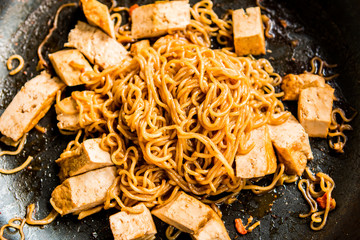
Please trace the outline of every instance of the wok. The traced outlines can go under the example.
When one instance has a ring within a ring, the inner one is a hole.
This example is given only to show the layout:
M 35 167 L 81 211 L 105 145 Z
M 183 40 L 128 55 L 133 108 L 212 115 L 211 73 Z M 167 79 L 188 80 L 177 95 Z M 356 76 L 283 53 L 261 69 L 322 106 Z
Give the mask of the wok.
M 276 38 L 267 39 L 267 49 L 271 49 L 273 53 L 267 53 L 266 58 L 270 59 L 276 71 L 283 75 L 287 73 L 300 73 L 309 69 L 309 61 L 315 55 L 321 57 L 330 63 L 337 63 L 338 67 L 332 71 L 341 74 L 331 84 L 336 87 L 336 95 L 339 100 L 336 105 L 345 108 L 351 115 L 353 108 L 360 111 L 360 3 L 356 0 L 291 0 L 286 1 L 265 0 L 261 3 L 270 10 L 263 12 L 272 18 L 274 26 L 272 32 Z M 348 133 L 349 139 L 343 155 L 330 150 L 325 139 L 310 139 L 315 158 L 310 164 L 317 171 L 323 171 L 331 175 L 337 184 L 333 194 L 337 201 L 337 209 L 332 212 L 324 229 L 318 232 L 312 231 L 309 226 L 310 219 L 299 219 L 298 214 L 309 210 L 295 184 L 280 186 L 273 191 L 262 196 L 255 196 L 248 192 L 241 193 L 236 202 L 229 206 L 222 206 L 223 218 L 232 239 L 240 238 L 234 229 L 234 219 L 240 217 L 244 219 L 251 215 L 261 221 L 261 225 L 250 234 L 240 237 L 244 239 L 360 239 L 360 206 L 359 202 L 360 192 L 360 129 L 359 116 L 351 123 L 355 130 Z M 55 112 L 53 107 L 39 125 L 49 128 L 46 134 L 41 134 L 35 130 L 30 131 L 25 150 L 18 156 L 1 156 L 0 167 L 11 168 L 19 165 L 30 155 L 36 157 L 29 168 L 13 175 L 0 175 L 0 226 L 13 217 L 24 217 L 27 204 L 36 203 L 37 207 L 36 219 L 45 217 L 52 209 L 49 201 L 52 190 L 59 184 L 58 169 L 55 161 L 72 137 L 61 135 L 57 129 Z M 2 113 L 13 97 L 25 82 L 37 74 L 36 67 L 37 62 L 36 49 L 49 30 L 57 8 L 67 1 L 49 0 L 0 0 L 0 113 Z M 113 239 L 107 218 L 117 210 L 111 210 L 98 213 L 80 221 L 73 215 L 61 217 L 43 229 L 36 227 L 25 227 L 26 239 L 102 239 Z M 68 8 L 60 15 L 59 27 L 44 48 L 44 54 L 61 49 L 67 37 L 69 30 L 74 27 L 77 20 L 84 18 L 79 8 Z M 25 67 L 20 73 L 10 77 L 4 63 L 11 54 L 21 54 L 26 62 Z M 215 9 L 220 13 L 227 9 L 254 6 L 255 0 L 215 0 Z M 155 218 L 159 233 L 156 239 L 165 239 L 164 231 L 167 225 Z M 128 0 L 118 1 L 119 5 L 129 6 L 135 2 Z M 296 104 L 287 104 L 288 109 L 295 110 Z M 281 24 L 282 18 L 288 21 L 285 29 Z M 179 239 L 189 239 L 188 235 L 182 234 Z M 140 5 L 151 1 L 138 1 Z M 18 239 L 10 234 L 8 239 Z M 2 142 L 1 149 L 8 149 Z M 295 39 L 299 44 L 293 45 Z M 331 69 L 326 74 L 332 74 Z

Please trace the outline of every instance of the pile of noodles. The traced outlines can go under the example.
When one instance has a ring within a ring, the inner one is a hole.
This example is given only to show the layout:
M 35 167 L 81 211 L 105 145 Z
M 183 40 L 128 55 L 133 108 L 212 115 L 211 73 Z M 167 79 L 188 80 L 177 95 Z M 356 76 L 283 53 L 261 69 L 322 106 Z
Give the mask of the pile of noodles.
M 80 219 L 98 211 L 115 207 L 125 211 L 134 212 L 130 207 L 142 202 L 149 208 L 170 202 L 178 191 L 182 190 L 211 205 L 217 211 L 216 203 L 231 202 L 242 189 L 249 189 L 258 194 L 271 190 L 278 184 L 295 182 L 298 177 L 285 175 L 285 165 L 279 164 L 271 184 L 265 187 L 254 185 L 252 181 L 236 177 L 234 171 L 236 156 L 248 153 L 256 143 L 249 141 L 250 131 L 266 124 L 282 124 L 290 114 L 284 111 L 283 103 L 279 99 L 283 93 L 276 93 L 274 87 L 281 83 L 281 78 L 266 59 L 255 59 L 251 57 L 238 57 L 233 51 L 231 10 L 221 20 L 213 10 L 211 1 L 205 0 L 195 4 L 191 9 L 192 21 L 185 31 L 178 31 L 159 40 L 151 47 L 145 48 L 133 56 L 132 60 L 106 69 L 101 69 L 95 65 L 93 72 L 86 72 L 80 75 L 87 91 L 74 91 L 71 97 L 76 101 L 78 110 L 71 112 L 61 106 L 59 93 L 56 101 L 59 107 L 67 114 L 77 114 L 81 130 L 76 132 L 76 138 L 68 144 L 60 159 L 80 154 L 81 142 L 88 138 L 101 137 L 101 148 L 111 154 L 111 159 L 117 167 L 117 178 L 108 192 L 106 201 L 104 205 L 82 212 L 78 212 Z M 128 48 L 136 41 L 131 37 L 130 23 L 120 26 L 122 19 L 120 11 L 129 11 L 123 7 L 114 7 L 112 17 L 115 21 L 116 38 Z M 29 205 L 26 223 L 33 225 L 47 224 L 54 220 L 58 214 L 54 211 L 44 220 L 32 220 L 34 205 Z M 23 219 L 13 219 L 21 222 L 19 226 L 12 222 L 2 227 L 0 233 L 1 237 L 5 228 L 15 226 L 22 234 Z M 58 15 L 62 8 L 75 4 L 64 4 L 57 12 L 54 25 L 46 39 L 56 27 Z M 211 38 L 216 39 L 217 44 L 222 45 L 221 49 L 211 49 Z M 40 53 L 44 42 L 39 46 L 40 65 L 48 66 Z M 169 228 L 166 234 L 171 238 L 179 235 Z M 118 195 L 117 187 L 121 190 Z M 317 212 L 312 208 L 311 212 Z

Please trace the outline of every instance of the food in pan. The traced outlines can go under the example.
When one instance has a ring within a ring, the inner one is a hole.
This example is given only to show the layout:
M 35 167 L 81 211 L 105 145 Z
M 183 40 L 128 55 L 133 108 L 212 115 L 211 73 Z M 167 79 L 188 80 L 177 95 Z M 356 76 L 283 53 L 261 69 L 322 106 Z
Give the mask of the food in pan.
M 0 129 L 4 143 L 19 146 L 17 152 L 21 151 L 27 134 L 47 112 L 53 101 L 56 101 L 57 125 L 61 133 L 75 136 L 56 161 L 60 167 L 61 184 L 53 190 L 50 202 L 54 209 L 45 220 L 32 220 L 34 205 L 30 205 L 25 219 L 13 219 L 1 228 L 1 237 L 6 227 L 19 229 L 21 236 L 23 224 L 36 225 L 48 224 L 59 215 L 74 214 L 81 219 L 104 209 L 117 208 L 119 212 L 110 217 L 110 225 L 115 239 L 155 239 L 157 231 L 151 215 L 158 217 L 170 226 L 166 232 L 169 239 L 173 239 L 180 234 L 174 230 L 188 233 L 195 239 L 230 239 L 216 204 L 232 201 L 241 190 L 251 190 L 256 194 L 266 193 L 279 184 L 298 182 L 299 188 L 311 207 L 310 212 L 300 217 L 312 216 L 311 229 L 318 230 L 323 228 L 329 213 L 337 205 L 331 194 L 335 186 L 334 181 L 324 173 L 313 174 L 307 166 L 307 161 L 314 159 L 308 137 L 339 136 L 338 141 L 329 143 L 336 151 L 342 151 L 346 140 L 343 131 L 350 129 L 349 120 L 340 109 L 333 109 L 334 91 L 323 75 L 314 73 L 290 74 L 282 78 L 262 55 L 266 53 L 263 20 L 260 7 L 231 10 L 221 19 L 214 11 L 210 0 L 200 1 L 191 7 L 187 1 L 162 1 L 142 6 L 112 7 L 111 13 L 105 5 L 95 0 L 80 0 L 87 22 L 79 21 L 69 33 L 67 42 L 62 50 L 49 54 L 50 65 L 41 54 L 42 43 L 39 47 L 39 67 L 45 67 L 41 74 L 26 83 L 0 118 Z M 283 107 L 286 100 L 298 100 L 298 119 Z M 240 234 L 252 231 L 260 222 L 244 226 L 238 218 L 235 223 Z M 70 96 L 63 96 L 65 85 L 69 87 L 83 85 L 85 90 L 73 90 Z M 273 175 L 273 181 L 267 186 L 257 185 L 257 181 L 267 175 Z M 122 26 L 122 11 L 129 15 L 129 22 Z M 345 122 L 337 123 L 335 114 L 339 114 Z M 65 4 L 57 11 L 58 15 L 64 7 L 71 7 L 75 4 Z M 31 159 L 15 170 L 21 170 L 30 163 Z M 57 15 L 50 33 L 57 27 Z M 57 73 L 53 77 L 47 72 L 52 69 Z M 212 41 L 216 41 L 219 48 L 212 47 Z

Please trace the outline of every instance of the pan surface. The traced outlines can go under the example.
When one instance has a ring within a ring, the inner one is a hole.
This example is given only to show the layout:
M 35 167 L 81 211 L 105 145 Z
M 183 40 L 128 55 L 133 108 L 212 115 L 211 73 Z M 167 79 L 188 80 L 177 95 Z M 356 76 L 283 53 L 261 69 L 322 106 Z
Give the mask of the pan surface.
M 295 184 L 280 186 L 271 192 L 261 196 L 255 196 L 248 192 L 241 193 L 236 202 L 229 206 L 221 206 L 224 221 L 232 239 L 360 239 L 360 205 L 358 201 L 360 197 L 360 141 L 359 116 L 352 123 L 354 131 L 348 133 L 349 139 L 344 154 L 337 154 L 329 148 L 326 139 L 310 139 L 315 158 L 309 165 L 316 171 L 324 171 L 334 178 L 336 186 L 333 194 L 337 202 L 337 208 L 332 212 L 324 229 L 318 233 L 309 229 L 310 219 L 299 219 L 298 214 L 309 210 Z M 265 0 L 261 3 L 269 10 L 261 12 L 272 18 L 274 39 L 267 39 L 267 49 L 273 51 L 265 56 L 282 76 L 288 73 L 301 73 L 306 70 L 310 70 L 309 62 L 312 57 L 318 56 L 330 63 L 338 63 L 338 68 L 325 72 L 329 75 L 335 72 L 341 75 L 329 83 L 336 88 L 336 95 L 339 100 L 334 104 L 345 109 L 349 115 L 354 111 L 350 106 L 360 112 L 360 5 L 357 0 L 297 0 L 287 1 Z M 7 223 L 12 217 L 24 217 L 27 204 L 36 203 L 37 209 L 36 219 L 45 217 L 52 209 L 49 201 L 52 190 L 60 183 L 57 174 L 59 170 L 55 161 L 72 137 L 61 135 L 57 129 L 55 111 L 52 107 L 45 118 L 40 121 L 40 125 L 48 128 L 47 134 L 41 134 L 35 130 L 31 131 L 24 151 L 18 156 L 2 156 L 0 162 L 1 168 L 12 168 L 19 165 L 30 155 L 35 157 L 31 167 L 13 175 L 0 175 L 0 225 Z M 70 1 L 46 0 L 0 0 L 0 115 L 13 97 L 25 82 L 38 74 L 36 70 L 37 58 L 36 49 L 49 30 L 56 11 L 60 5 Z M 26 239 L 60 239 L 64 240 L 77 239 L 113 239 L 107 219 L 115 210 L 100 212 L 80 221 L 74 216 L 59 217 L 56 221 L 42 228 L 25 226 Z M 79 8 L 66 8 L 60 16 L 59 27 L 46 45 L 43 54 L 50 53 L 61 49 L 67 38 L 67 34 L 74 26 L 77 20 L 84 18 Z M 246 219 L 250 214 L 262 224 L 250 234 L 238 237 L 233 224 L 235 218 Z M 255 6 L 255 1 L 215 0 L 214 4 L 216 11 L 221 14 L 227 9 L 235 9 Z M 21 54 L 25 60 L 25 68 L 15 76 L 9 76 L 4 62 L 13 54 Z M 155 218 L 158 231 L 157 239 L 166 239 L 164 233 L 166 225 Z M 118 0 L 118 5 L 129 6 L 136 2 L 129 0 Z M 288 104 L 288 109 L 296 112 L 296 104 Z M 7 234 L 8 239 L 18 239 L 16 235 Z M 179 239 L 189 239 L 188 235 L 182 234 Z M 4 144 L 0 143 L 0 149 L 9 149 Z M 153 1 L 136 1 L 140 5 Z M 287 21 L 287 28 L 281 24 Z

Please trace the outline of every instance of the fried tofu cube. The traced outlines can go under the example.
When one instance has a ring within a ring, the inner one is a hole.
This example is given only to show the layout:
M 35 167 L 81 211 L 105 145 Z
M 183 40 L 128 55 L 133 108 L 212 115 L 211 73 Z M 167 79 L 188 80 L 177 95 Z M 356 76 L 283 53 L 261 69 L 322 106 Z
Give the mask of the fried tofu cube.
M 278 125 L 269 125 L 269 131 L 272 142 L 274 146 L 279 157 L 279 161 L 285 165 L 285 169 L 288 174 L 295 174 L 301 176 L 306 166 L 308 160 L 313 159 L 313 156 L 310 145 L 308 135 L 302 126 L 296 119 L 293 115 L 289 115 L 291 116 L 282 124 Z
M 167 47 L 171 42 L 171 47 L 175 47 L 183 45 L 190 44 L 190 43 L 187 39 L 182 37 L 178 37 L 174 35 L 167 35 L 162 37 L 161 37 L 158 39 L 156 41 L 153 45 L 153 48 L 157 50 L 162 47 Z
M 281 88 L 284 92 L 284 96 L 283 96 L 282 100 L 298 100 L 299 95 L 301 91 L 302 90 L 309 87 L 325 87 L 325 79 L 321 76 L 309 73 L 304 73 L 299 75 L 289 74 L 284 77 L 282 83 Z
M 261 17 L 261 11 L 259 7 L 253 7 L 251 8 L 247 8 L 245 12 L 244 9 L 240 9 L 233 11 L 233 23 L 234 41 L 235 51 L 238 56 L 249 55 L 249 54 L 256 55 L 265 54 L 265 42 L 263 25 Z
M 103 4 L 96 0 L 80 0 L 84 14 L 88 22 L 92 25 L 96 26 L 100 28 L 111 37 L 115 39 L 115 35 L 114 24 L 112 20 L 111 21 L 109 10 L 107 6 Z
M 141 50 L 146 48 L 150 47 L 150 43 L 149 40 L 142 40 L 137 42 L 136 42 L 131 45 L 131 47 L 130 52 L 134 55 L 135 55 L 139 54 Z
M 310 137 L 315 137 L 326 138 L 328 133 L 328 129 L 330 125 L 331 121 L 331 115 L 334 96 L 334 89 L 328 85 L 325 87 L 312 87 L 304 89 L 300 92 L 298 104 L 298 114 L 299 120 L 301 124 L 304 128 L 307 133 Z
M 87 210 L 95 207 L 105 202 L 107 192 L 115 180 L 116 176 L 116 167 L 106 167 L 101 169 L 90 171 L 86 173 L 66 179 L 62 184 L 56 187 L 52 193 L 51 197 L 50 202 L 54 209 L 62 215 Z
M 43 71 L 44 72 L 27 82 L 16 95 L 0 117 L 0 130 L 3 135 L 15 142 L 17 142 L 23 135 L 31 130 L 47 112 L 51 106 L 55 98 L 56 92 L 65 88 L 65 84 L 56 77 L 52 78 L 51 75 Z
M 68 47 L 72 47 L 77 49 L 84 54 L 87 59 L 93 64 L 96 64 L 105 69 L 106 68 L 117 65 L 130 60 L 129 54 L 122 44 L 118 42 L 97 28 L 89 25 L 83 22 L 79 21 L 75 27 L 75 28 L 70 31 L 68 38 L 68 42 L 63 46 Z
M 266 175 L 271 174 L 275 172 L 277 167 L 277 161 L 271 140 L 268 127 L 265 125 L 251 131 L 251 135 L 248 144 L 255 143 L 254 147 L 251 151 L 244 155 L 238 155 L 235 157 L 236 167 L 236 176 L 239 177 L 248 179 L 253 178 L 262 177 Z
M 151 213 L 165 222 L 175 227 L 180 230 L 191 234 L 195 234 L 207 223 L 210 218 L 213 211 L 211 208 L 198 200 L 188 195 L 183 192 L 179 192 L 174 198 L 173 200 L 168 203 L 157 208 L 153 209 Z
M 114 165 L 111 159 L 110 153 L 101 149 L 100 145 L 101 141 L 100 137 L 95 139 L 88 139 L 84 141 L 81 145 L 80 150 L 80 155 L 66 158 L 62 159 L 57 162 L 60 167 L 60 171 L 59 176 L 61 181 L 65 180 L 66 178 L 74 176 L 93 170 L 105 167 Z
M 184 30 L 190 22 L 190 6 L 188 1 L 172 1 L 170 2 L 160 1 L 153 4 L 144 5 L 134 9 L 131 14 L 132 24 L 132 38 L 144 38 L 157 37 L 168 33 L 177 30 Z
M 230 240 L 230 238 L 222 220 L 221 219 L 214 211 L 211 215 L 211 217 L 208 221 L 196 234 L 192 235 L 192 239 L 197 240 Z
M 50 54 L 49 53 L 49 58 L 54 68 L 57 75 L 65 82 L 67 86 L 74 86 L 83 84 L 80 79 L 81 73 L 88 71 L 93 71 L 92 67 L 79 50 L 71 49 L 69 50 L 63 50 Z
M 151 214 L 148 208 L 142 203 L 141 203 L 131 208 L 137 210 L 142 210 L 142 213 L 128 213 L 124 211 L 115 214 L 110 216 L 110 227 L 112 231 L 115 240 L 124 240 L 147 239 L 151 239 L 157 233 L 155 225 Z
M 79 130 L 80 128 L 79 119 L 79 115 L 76 102 L 72 97 L 68 97 L 60 101 L 60 103 L 55 105 L 55 111 L 56 109 L 58 123 L 57 125 L 60 130 L 73 131 Z

